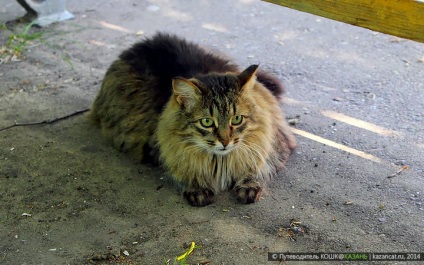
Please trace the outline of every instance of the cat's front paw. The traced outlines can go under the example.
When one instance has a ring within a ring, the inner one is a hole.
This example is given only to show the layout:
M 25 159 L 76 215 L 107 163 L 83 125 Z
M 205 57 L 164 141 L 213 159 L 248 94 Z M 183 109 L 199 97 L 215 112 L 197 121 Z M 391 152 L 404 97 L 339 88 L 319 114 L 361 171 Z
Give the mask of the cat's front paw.
M 248 181 L 250 182 L 240 184 L 235 186 L 234 189 L 236 196 L 238 201 L 244 204 L 248 204 L 256 202 L 261 199 L 262 189 L 258 183 L 254 181 Z
M 199 207 L 208 205 L 212 203 L 214 198 L 214 192 L 208 189 L 196 188 L 198 189 L 191 189 L 183 193 L 184 197 L 188 202 L 190 204 L 193 206 L 197 206 Z

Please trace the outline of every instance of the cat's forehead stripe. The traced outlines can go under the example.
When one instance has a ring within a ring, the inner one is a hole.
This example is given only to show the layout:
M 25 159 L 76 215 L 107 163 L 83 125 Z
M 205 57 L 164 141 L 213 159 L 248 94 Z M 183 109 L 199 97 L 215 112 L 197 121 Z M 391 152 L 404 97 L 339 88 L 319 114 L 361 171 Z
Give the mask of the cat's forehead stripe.
M 209 108 L 209 113 L 212 118 L 214 115 L 214 109 L 212 105 L 210 105 Z
M 213 103 L 218 113 L 218 115 L 224 115 L 228 114 L 231 108 L 231 105 L 228 98 L 224 97 L 225 98 L 217 98 L 213 100 Z

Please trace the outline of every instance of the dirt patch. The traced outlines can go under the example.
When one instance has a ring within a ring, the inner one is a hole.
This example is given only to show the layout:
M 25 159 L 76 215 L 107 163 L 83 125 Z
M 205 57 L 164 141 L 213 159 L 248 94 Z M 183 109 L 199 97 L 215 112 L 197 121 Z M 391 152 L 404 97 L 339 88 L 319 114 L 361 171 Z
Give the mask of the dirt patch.
M 419 60 L 424 54 L 423 44 L 402 40 L 257 1 L 234 1 L 217 4 L 213 1 L 88 1 L 68 1 L 68 8 L 77 18 L 41 29 L 31 29 L 25 33 L 34 37 L 26 42 L 19 55 L 6 61 L 7 52 L 3 51 L 0 67 L 0 128 L 19 122 L 41 121 L 59 117 L 90 106 L 107 68 L 120 52 L 145 35 L 150 35 L 159 30 L 173 32 L 211 48 L 228 54 L 243 66 L 255 63 L 276 73 L 287 86 L 287 112 L 294 118 L 300 146 L 290 160 L 285 171 L 272 181 L 261 201 L 252 205 L 239 205 L 229 193 L 220 194 L 215 203 L 203 208 L 191 208 L 183 200 L 179 190 L 160 169 L 133 163 L 127 156 L 116 151 L 82 115 L 48 125 L 12 128 L 0 132 L 0 264 L 165 264 L 188 250 L 193 241 L 198 246 L 186 260 L 192 264 L 267 264 L 267 252 L 422 252 L 424 227 L 423 194 L 423 89 L 424 64 Z M 14 1 L 0 0 L 0 46 L 6 47 L 10 37 L 24 33 L 26 25 L 7 27 L 2 23 L 25 14 Z M 404 165 L 409 168 L 396 174 Z

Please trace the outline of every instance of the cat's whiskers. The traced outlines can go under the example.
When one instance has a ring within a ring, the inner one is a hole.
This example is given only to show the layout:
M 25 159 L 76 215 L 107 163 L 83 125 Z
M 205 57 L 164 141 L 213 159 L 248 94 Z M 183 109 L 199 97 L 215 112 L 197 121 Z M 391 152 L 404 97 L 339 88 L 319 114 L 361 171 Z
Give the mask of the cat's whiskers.
M 252 149 L 252 148 L 245 144 L 243 144 L 243 146 L 242 150 L 247 154 L 249 159 L 244 163 L 247 165 L 253 164 L 255 167 L 256 169 L 258 166 L 258 160 L 262 162 L 261 155 L 256 151 Z M 244 160 L 244 157 L 242 157 L 242 160 Z
M 263 177 L 268 175 L 271 173 L 275 173 L 275 169 L 267 158 L 257 150 L 254 147 L 242 142 L 241 143 L 243 148 L 241 148 L 241 149 L 249 154 L 251 158 L 251 161 L 249 161 L 249 164 L 254 164 L 256 168 L 261 168 L 263 169 L 257 173 L 261 176 L 257 176 L 259 177 Z
M 267 176 L 274 175 L 277 173 L 277 170 L 275 166 L 271 160 L 270 161 L 268 157 L 267 158 L 263 158 L 263 162 L 267 164 L 268 165 L 267 168 L 268 171 Z M 255 148 L 261 149 L 264 153 L 265 154 L 269 154 L 269 151 L 265 151 L 262 147 L 255 143 L 250 143 L 252 146 L 252 148 L 257 149 Z
M 262 162 L 265 163 L 266 161 L 266 160 L 262 154 L 264 151 L 259 145 L 252 143 L 246 144 L 248 143 L 243 142 L 239 143 L 241 144 L 254 155 Z M 257 151 L 259 150 L 263 152 L 261 152 Z M 256 160 L 258 159 L 253 159 Z
M 240 148 L 240 150 L 238 154 L 239 155 L 238 159 L 241 165 L 241 167 L 248 167 L 257 168 L 257 163 L 252 152 L 252 151 L 247 148 Z
M 183 149 L 182 151 L 185 152 L 189 152 L 193 155 L 204 152 L 206 151 L 201 147 L 197 145 L 192 145 L 194 146 L 189 146 Z
M 276 168 L 273 161 L 270 160 L 268 156 L 266 157 L 261 156 L 262 163 L 263 162 L 266 166 L 267 171 L 268 171 L 266 175 L 274 175 L 276 172 Z M 255 150 L 258 149 L 262 151 L 262 154 L 269 154 L 269 151 L 267 151 L 259 145 L 255 143 L 248 143 L 251 144 L 251 148 Z

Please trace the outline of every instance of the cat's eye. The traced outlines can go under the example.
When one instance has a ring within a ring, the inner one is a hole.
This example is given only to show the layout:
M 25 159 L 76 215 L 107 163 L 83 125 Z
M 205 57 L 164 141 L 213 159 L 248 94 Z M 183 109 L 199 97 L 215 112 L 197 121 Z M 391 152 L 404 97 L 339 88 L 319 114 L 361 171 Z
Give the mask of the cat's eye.
M 214 125 L 214 121 L 212 119 L 208 118 L 202 118 L 201 120 L 200 118 L 200 123 L 203 127 L 208 128 L 212 127 Z
M 236 126 L 241 124 L 243 121 L 243 116 L 241 115 L 236 115 L 232 118 L 231 123 L 231 124 Z

